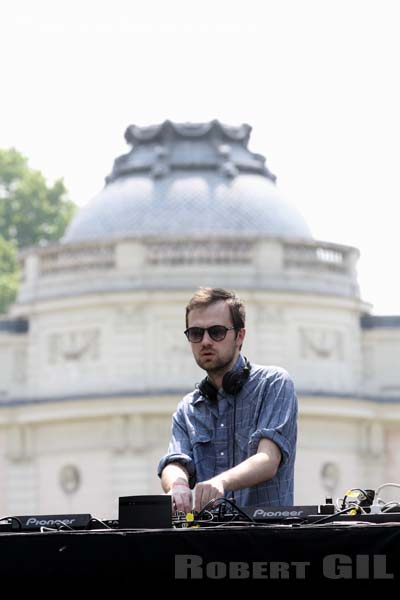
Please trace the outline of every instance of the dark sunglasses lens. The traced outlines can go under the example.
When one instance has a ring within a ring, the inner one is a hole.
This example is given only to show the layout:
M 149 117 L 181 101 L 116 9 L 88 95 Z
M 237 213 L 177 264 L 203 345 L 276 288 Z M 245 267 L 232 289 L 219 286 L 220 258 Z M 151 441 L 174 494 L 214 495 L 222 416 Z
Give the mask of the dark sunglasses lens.
M 208 332 L 211 338 L 215 341 L 222 341 L 225 337 L 228 329 L 223 326 L 213 326 L 209 328 Z
M 197 343 L 201 341 L 203 337 L 204 333 L 204 328 L 192 327 L 187 330 L 187 336 L 190 342 Z

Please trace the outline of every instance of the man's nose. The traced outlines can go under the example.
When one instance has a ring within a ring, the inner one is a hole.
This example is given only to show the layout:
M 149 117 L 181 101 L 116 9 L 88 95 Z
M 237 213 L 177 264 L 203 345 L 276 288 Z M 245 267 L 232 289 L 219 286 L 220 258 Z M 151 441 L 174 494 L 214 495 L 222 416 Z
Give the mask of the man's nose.
M 213 344 L 213 341 L 208 332 L 209 331 L 204 331 L 202 342 L 203 345 L 208 345 Z

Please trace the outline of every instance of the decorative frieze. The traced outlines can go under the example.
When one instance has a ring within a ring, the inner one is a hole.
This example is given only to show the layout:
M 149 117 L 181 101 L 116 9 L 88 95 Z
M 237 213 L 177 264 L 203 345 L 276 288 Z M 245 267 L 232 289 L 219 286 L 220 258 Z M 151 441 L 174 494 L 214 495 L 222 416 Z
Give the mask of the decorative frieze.
M 299 329 L 300 337 L 300 353 L 302 358 L 309 359 L 328 359 L 332 360 L 343 361 L 344 357 L 344 347 L 343 336 L 341 332 L 337 330 L 333 330 L 315 327 L 305 327 Z
M 116 333 L 136 332 L 139 330 L 143 330 L 145 326 L 146 310 L 146 305 L 142 302 L 137 304 L 118 306 L 114 312 L 114 325 Z
M 95 328 L 84 330 L 77 330 L 53 333 L 49 335 L 48 342 L 48 364 L 57 364 L 65 362 L 96 361 L 100 356 L 100 330 Z
M 115 415 L 110 422 L 110 430 L 109 445 L 115 453 L 121 453 L 129 451 L 137 452 L 143 452 L 149 448 L 149 441 L 146 434 L 146 422 L 143 415 Z

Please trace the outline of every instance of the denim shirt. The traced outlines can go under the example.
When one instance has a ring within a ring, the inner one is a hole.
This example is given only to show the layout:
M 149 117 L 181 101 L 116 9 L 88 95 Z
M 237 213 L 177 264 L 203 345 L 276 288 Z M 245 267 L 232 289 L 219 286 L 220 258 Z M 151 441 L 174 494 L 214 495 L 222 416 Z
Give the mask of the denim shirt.
M 185 396 L 178 406 L 172 420 L 172 435 L 167 453 L 160 461 L 158 468 L 159 477 L 167 464 L 174 462 L 182 464 L 188 472 L 190 486 L 193 488 L 197 482 L 208 480 L 240 463 L 256 453 L 261 439 L 266 438 L 276 443 L 282 454 L 281 462 L 275 477 L 252 487 L 233 492 L 238 507 L 255 506 L 293 506 L 294 467 L 297 435 L 297 400 L 293 383 L 287 372 L 281 367 L 256 365 L 252 364 L 250 374 L 239 393 L 235 397 L 227 393 L 221 388 L 218 392 L 218 402 L 213 402 L 201 395 L 198 389 Z M 244 360 L 240 354 L 233 370 L 243 369 Z M 235 425 L 234 421 L 234 402 L 236 402 Z M 231 491 L 226 497 L 233 496 Z

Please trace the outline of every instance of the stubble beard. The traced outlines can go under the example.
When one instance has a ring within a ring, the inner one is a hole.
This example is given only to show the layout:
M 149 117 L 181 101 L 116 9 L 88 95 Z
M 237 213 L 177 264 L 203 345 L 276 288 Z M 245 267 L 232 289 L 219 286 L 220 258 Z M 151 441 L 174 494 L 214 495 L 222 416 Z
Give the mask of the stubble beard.
M 234 358 L 235 350 L 234 350 L 229 357 L 222 357 L 214 356 L 209 358 L 195 357 L 195 359 L 199 367 L 206 371 L 208 375 L 212 377 L 217 376 L 221 374 L 226 372 L 228 367 L 231 368 L 231 364 Z

